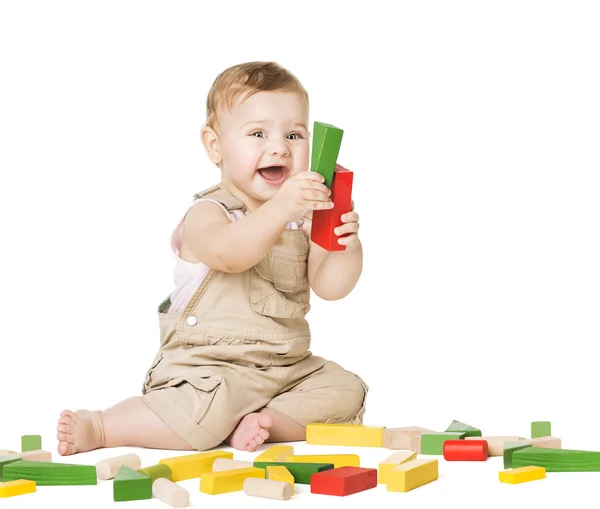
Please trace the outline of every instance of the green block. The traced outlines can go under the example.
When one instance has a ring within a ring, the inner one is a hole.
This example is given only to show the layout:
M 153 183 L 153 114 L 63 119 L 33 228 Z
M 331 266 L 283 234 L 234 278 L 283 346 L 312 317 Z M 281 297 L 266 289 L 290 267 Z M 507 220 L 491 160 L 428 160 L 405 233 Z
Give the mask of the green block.
M 4 481 L 3 480 L 3 470 L 6 465 L 19 461 L 22 461 L 21 458 L 13 456 L 7 455 L 0 455 L 0 482 Z
M 512 460 L 512 467 L 515 468 L 527 466 L 540 466 L 545 468 L 547 472 L 600 472 L 600 452 L 563 449 L 558 449 L 530 447 L 513 452 Z
M 311 476 L 316 473 L 326 470 L 330 470 L 334 468 L 334 465 L 329 463 L 318 463 L 284 462 L 254 462 L 253 467 L 265 469 L 268 466 L 285 466 L 294 478 L 295 483 L 302 484 L 310 484 Z
M 532 446 L 524 441 L 517 441 L 515 442 L 505 442 L 504 445 L 503 453 L 504 469 L 508 469 L 512 468 L 512 460 L 514 452 Z
M 97 474 L 95 466 L 72 464 L 39 462 L 31 461 L 19 461 L 5 466 L 3 470 L 3 475 L 4 481 L 18 480 L 23 479 L 35 481 L 37 485 L 43 486 L 58 485 L 97 485 Z
M 335 168 L 341 145 L 343 134 L 344 131 L 332 125 L 319 122 L 314 122 L 313 142 L 311 160 L 311 171 L 315 171 L 322 175 L 325 179 L 325 185 L 331 188 Z
M 152 481 L 154 481 L 158 478 L 165 478 L 172 481 L 172 472 L 170 467 L 166 464 L 159 464 L 137 470 L 137 472 L 151 478 Z
M 482 432 L 479 429 L 463 423 L 454 419 L 445 431 L 448 432 L 464 432 L 466 436 L 482 436 Z
M 21 441 L 22 447 L 21 445 L 22 452 L 37 450 L 42 450 L 42 440 L 40 435 L 24 435 L 21 437 Z
M 421 454 L 426 455 L 443 455 L 443 445 L 446 440 L 457 440 L 465 438 L 465 432 L 441 432 L 439 433 L 427 433 L 421 435 Z
M 551 429 L 551 423 L 547 421 L 537 421 L 531 423 L 531 438 L 535 438 L 552 436 Z
M 153 479 L 126 466 L 122 465 L 119 469 L 113 483 L 113 497 L 115 502 L 122 501 L 144 500 L 152 498 L 152 487 Z

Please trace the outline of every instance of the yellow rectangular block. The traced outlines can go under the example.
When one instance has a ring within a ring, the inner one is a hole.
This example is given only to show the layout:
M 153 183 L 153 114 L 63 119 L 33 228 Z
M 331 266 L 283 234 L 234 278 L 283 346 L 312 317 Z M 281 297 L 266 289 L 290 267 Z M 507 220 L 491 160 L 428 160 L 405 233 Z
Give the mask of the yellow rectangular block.
M 294 449 L 293 446 L 271 446 L 265 451 L 256 457 L 253 461 L 256 462 L 285 462 L 290 455 L 291 457 L 294 453 Z
M 438 459 L 413 459 L 392 468 L 388 474 L 387 485 L 387 490 L 394 492 L 406 492 L 438 479 Z
M 386 484 L 389 476 L 389 472 L 395 467 L 403 463 L 417 458 L 417 453 L 413 451 L 399 451 L 387 457 L 386 459 L 379 463 L 378 482 L 380 484 Z
M 0 483 L 0 498 L 6 498 L 19 495 L 25 494 L 32 493 L 36 491 L 36 482 L 28 480 L 16 480 L 7 482 L 3 483 Z
M 160 460 L 159 463 L 168 465 L 172 472 L 172 481 L 176 482 L 189 479 L 198 478 L 204 474 L 212 471 L 212 466 L 216 458 L 226 458 L 233 459 L 233 453 L 220 450 L 211 451 L 163 459 Z
M 207 473 L 202 475 L 200 479 L 200 491 L 204 493 L 213 495 L 234 492 L 243 490 L 243 484 L 245 480 L 250 477 L 264 479 L 265 477 L 265 469 L 250 467 L 240 469 Z
M 515 484 L 537 480 L 546 478 L 546 470 L 544 467 L 534 466 L 528 466 L 499 472 L 499 480 L 504 483 Z
M 316 445 L 330 445 L 353 446 L 378 447 L 382 447 L 382 435 L 384 426 L 372 426 L 348 424 L 336 424 L 312 423 L 307 425 L 306 430 L 306 443 Z
M 360 458 L 358 455 L 350 454 L 333 454 L 329 455 L 298 455 L 292 456 L 286 460 L 290 462 L 311 463 L 330 463 L 334 465 L 334 468 L 339 468 L 345 466 L 349 466 L 360 467 Z
M 285 466 L 267 466 L 266 471 L 266 478 L 269 480 L 279 481 L 282 482 L 286 482 L 290 484 L 292 488 L 292 496 L 294 495 L 294 491 L 295 481 L 293 476 Z

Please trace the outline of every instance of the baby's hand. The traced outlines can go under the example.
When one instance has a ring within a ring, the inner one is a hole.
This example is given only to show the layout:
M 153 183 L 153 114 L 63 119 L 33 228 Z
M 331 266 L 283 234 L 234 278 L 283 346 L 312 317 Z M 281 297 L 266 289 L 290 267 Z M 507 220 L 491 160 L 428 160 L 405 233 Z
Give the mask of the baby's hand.
M 312 210 L 321 210 L 330 209 L 334 206 L 330 198 L 330 190 L 324 183 L 324 179 L 320 174 L 310 171 L 303 171 L 288 179 L 281 187 L 275 196 L 272 201 L 277 204 L 278 208 L 285 219 L 289 222 L 296 221 Z
M 350 251 L 356 248 L 359 243 L 358 234 L 359 226 L 359 215 L 354 209 L 354 202 L 352 199 L 351 204 L 351 211 L 342 215 L 341 218 L 343 224 L 340 226 L 335 228 L 334 232 L 338 237 L 338 243 L 346 246 L 346 251 Z M 340 237 L 345 234 L 347 236 Z

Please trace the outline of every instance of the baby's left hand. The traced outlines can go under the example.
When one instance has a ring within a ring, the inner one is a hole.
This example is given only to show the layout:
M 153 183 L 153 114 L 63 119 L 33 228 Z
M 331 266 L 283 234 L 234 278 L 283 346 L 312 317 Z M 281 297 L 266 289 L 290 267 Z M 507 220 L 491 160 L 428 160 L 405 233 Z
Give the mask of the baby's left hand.
M 338 236 L 338 243 L 346 246 L 346 251 L 350 251 L 357 247 L 359 243 L 358 234 L 359 226 L 359 214 L 354 209 L 354 202 L 352 199 L 351 204 L 351 211 L 341 216 L 342 225 L 334 229 L 334 233 Z M 346 236 L 342 237 L 340 236 L 347 234 Z

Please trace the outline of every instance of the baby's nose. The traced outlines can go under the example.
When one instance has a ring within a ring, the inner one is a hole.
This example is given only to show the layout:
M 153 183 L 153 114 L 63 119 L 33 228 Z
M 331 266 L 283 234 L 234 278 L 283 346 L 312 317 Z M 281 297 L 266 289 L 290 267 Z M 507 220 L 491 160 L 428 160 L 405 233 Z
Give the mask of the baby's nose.
M 287 140 L 277 137 L 275 138 L 271 138 L 270 143 L 268 149 L 270 154 L 272 155 L 276 154 L 281 155 L 289 155 L 289 146 Z

